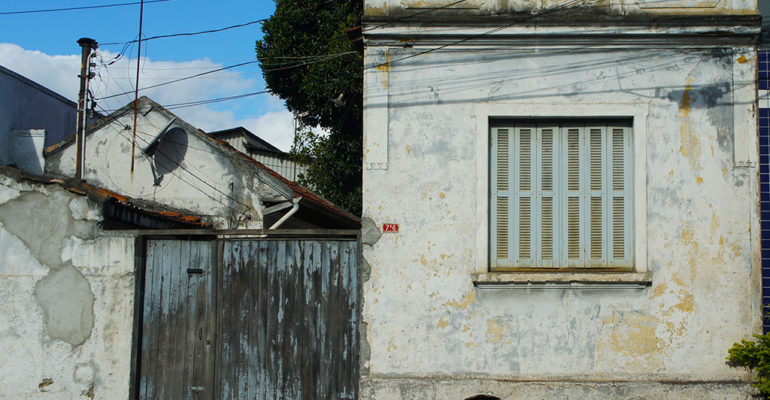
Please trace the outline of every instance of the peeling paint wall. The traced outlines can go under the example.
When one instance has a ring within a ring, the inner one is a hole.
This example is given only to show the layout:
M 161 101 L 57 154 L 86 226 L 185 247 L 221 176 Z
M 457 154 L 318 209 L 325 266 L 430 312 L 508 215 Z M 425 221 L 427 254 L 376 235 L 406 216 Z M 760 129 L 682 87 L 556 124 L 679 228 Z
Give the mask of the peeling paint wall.
M 131 170 L 133 112 L 129 112 L 105 125 L 87 137 L 84 179 L 88 182 L 134 198 L 153 201 L 193 212 L 214 223 L 216 228 L 225 229 L 243 228 L 262 229 L 262 201 L 281 198 L 275 190 L 258 179 L 255 167 L 243 161 L 233 153 L 224 152 L 209 141 L 191 132 L 192 127 L 187 128 L 185 137 L 171 138 L 153 155 L 147 155 L 142 150 L 172 122 L 172 118 L 152 108 L 145 103 L 138 116 L 134 171 Z M 76 147 L 72 145 L 46 157 L 46 173 L 55 175 L 74 176 Z M 162 178 L 156 186 L 153 167 L 157 176 Z M 177 122 L 175 126 L 183 126 Z
M 760 331 L 759 242 L 756 163 L 737 164 L 736 146 L 757 133 L 751 102 L 746 113 L 736 99 L 741 90 L 752 91 L 755 83 L 734 78 L 740 68 L 755 68 L 752 49 L 658 47 L 629 49 L 606 47 L 453 47 L 425 52 L 430 46 L 410 48 L 381 46 L 366 48 L 366 111 L 386 121 L 381 131 L 365 122 L 365 143 L 386 143 L 385 163 L 366 163 L 366 157 L 384 152 L 372 146 L 365 147 L 363 221 L 381 230 L 383 222 L 400 224 L 398 233 L 365 234 L 363 256 L 372 273 L 364 285 L 364 343 L 362 393 L 363 399 L 463 399 L 481 393 L 508 399 L 575 398 L 748 398 L 747 373 L 726 367 L 724 360 L 731 343 Z M 645 263 L 636 268 L 651 273 L 651 287 L 630 289 L 607 285 L 586 289 L 538 287 L 485 289 L 474 286 L 472 274 L 486 272 L 486 253 L 478 250 L 477 243 L 488 241 L 486 200 L 489 118 L 542 115 L 528 113 L 539 108 L 550 110 L 550 117 L 576 116 L 574 109 L 593 117 L 622 107 L 644 110 L 644 118 L 634 117 L 634 134 L 642 135 L 647 152 L 638 155 L 634 165 L 646 164 L 642 179 L 646 191 L 635 194 L 647 207 L 637 220 L 644 223 Z M 478 112 L 485 107 L 504 112 L 492 115 Z
M 60 399 L 91 398 L 114 399 L 127 398 L 129 382 L 134 290 L 134 237 L 104 233 L 97 225 L 101 218 L 99 206 L 82 196 L 67 192 L 59 186 L 22 183 L 0 174 L 0 296 L 3 306 L 0 310 L 0 353 L 4 355 L 0 370 L 1 397 L 11 399 L 43 398 Z
M 565 11 L 576 11 L 583 14 L 638 15 L 658 16 L 663 15 L 744 15 L 757 14 L 757 0 L 562 0 L 467 0 L 463 1 L 449 0 L 365 0 L 365 16 L 373 18 L 392 17 L 400 17 L 432 9 L 440 9 L 438 13 L 461 15 L 480 15 L 525 14 L 541 15 Z

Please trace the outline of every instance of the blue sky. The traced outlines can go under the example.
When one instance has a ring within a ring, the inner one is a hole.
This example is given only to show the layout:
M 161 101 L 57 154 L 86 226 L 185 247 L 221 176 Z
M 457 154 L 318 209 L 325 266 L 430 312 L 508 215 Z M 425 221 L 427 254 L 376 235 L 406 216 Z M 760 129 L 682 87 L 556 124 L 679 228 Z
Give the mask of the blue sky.
M 97 71 L 98 77 L 91 87 L 97 98 L 130 90 L 134 81 L 137 48 L 135 44 L 120 61 L 109 65 L 124 46 L 105 43 L 130 41 L 138 37 L 139 5 L 128 6 L 94 9 L 24 14 L 0 15 L 0 64 L 44 85 L 71 99 L 76 98 L 80 48 L 75 41 L 82 37 L 90 37 L 100 43 Z M 238 63 L 255 60 L 254 42 L 261 37 L 261 24 L 255 24 L 218 33 L 153 40 L 142 45 L 142 71 L 140 75 L 140 87 L 163 82 Z M 143 37 L 215 29 L 270 17 L 274 10 L 274 1 L 268 0 L 232 1 L 173 0 L 166 2 L 148 3 L 144 5 Z M 269 95 L 259 95 L 239 100 L 171 110 L 194 125 L 209 131 L 242 125 L 286 151 L 290 147 L 293 133 L 291 117 L 280 99 Z M 264 83 L 257 63 L 141 92 L 164 105 L 236 95 L 264 90 Z M 135 0 L 37 0 L 25 2 L 1 2 L 0 12 L 91 6 L 131 2 Z M 134 98 L 132 94 L 100 102 L 100 106 L 109 111 L 126 104 Z

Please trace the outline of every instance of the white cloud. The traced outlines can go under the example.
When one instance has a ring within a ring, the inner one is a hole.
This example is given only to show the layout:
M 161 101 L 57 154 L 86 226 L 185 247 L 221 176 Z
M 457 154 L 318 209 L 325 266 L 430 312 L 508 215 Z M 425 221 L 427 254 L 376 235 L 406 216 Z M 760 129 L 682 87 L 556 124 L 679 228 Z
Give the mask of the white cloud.
M 206 131 L 211 131 L 243 126 L 282 150 L 289 150 L 293 139 L 293 121 L 291 113 L 286 110 L 282 100 L 275 96 L 270 96 L 258 110 L 247 100 L 216 103 L 218 110 L 211 106 L 201 106 L 170 109 L 189 123 Z M 17 45 L 9 43 L 0 43 L 0 64 L 74 101 L 77 97 L 79 82 L 80 55 L 50 55 L 37 51 L 26 50 Z M 162 105 L 169 105 L 216 98 L 263 90 L 258 81 L 234 69 L 221 71 L 167 85 L 140 91 L 140 95 L 145 95 Z M 136 72 L 136 59 L 122 58 L 108 66 L 117 54 L 99 50 L 96 71 L 97 75 L 91 83 L 91 90 L 97 98 L 132 91 Z M 140 79 L 140 86 L 145 87 L 217 69 L 224 66 L 206 59 L 179 62 L 142 59 Z M 132 93 L 98 101 L 99 106 L 110 112 L 131 102 L 134 96 Z M 254 68 L 249 68 L 249 73 L 254 74 Z
M 257 118 L 244 121 L 242 126 L 282 150 L 287 151 L 291 148 L 294 136 L 294 122 L 293 115 L 287 110 L 270 112 L 264 114 Z
M 52 90 L 73 101 L 77 100 L 79 83 L 78 79 L 80 60 L 78 55 L 54 56 L 48 55 L 38 51 L 25 50 L 17 45 L 8 43 L 0 43 L 0 63 L 5 67 Z

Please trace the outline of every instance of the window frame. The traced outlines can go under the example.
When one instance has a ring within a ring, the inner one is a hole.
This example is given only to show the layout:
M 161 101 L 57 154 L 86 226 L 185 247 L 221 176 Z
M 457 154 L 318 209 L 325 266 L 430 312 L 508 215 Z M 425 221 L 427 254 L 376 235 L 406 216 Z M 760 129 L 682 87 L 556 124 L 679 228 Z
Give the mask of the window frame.
M 561 119 L 490 120 L 489 135 L 490 151 L 489 266 L 491 272 L 506 272 L 527 269 L 556 270 L 563 269 L 629 270 L 633 263 L 633 125 L 629 118 L 585 119 Z M 573 138 L 580 141 L 579 152 L 574 154 L 576 163 L 580 166 L 580 188 L 569 189 L 568 178 L 567 149 L 568 135 L 578 135 Z M 578 200 L 581 221 L 578 226 L 570 224 L 567 215 L 568 200 Z M 622 164 L 619 189 L 614 183 L 613 167 L 617 150 L 621 150 Z M 581 242 L 579 251 L 568 244 L 567 226 L 580 230 L 569 230 Z M 526 226 L 521 226 L 520 208 L 517 203 L 529 209 Z M 519 149 L 526 145 L 531 149 L 525 157 L 530 161 L 523 164 Z M 505 212 L 503 231 L 498 228 L 498 214 L 501 210 Z M 613 212 L 620 198 L 621 221 L 616 220 Z M 621 248 L 614 240 L 619 221 L 620 225 Z M 594 215 L 595 199 L 601 204 L 600 214 Z M 522 243 L 519 233 L 528 232 L 526 241 Z M 550 166 L 550 174 L 544 174 L 546 164 Z M 544 225 L 544 219 L 549 215 L 550 225 Z M 522 175 L 524 166 L 529 164 L 526 175 Z M 543 152 L 545 143 L 549 143 L 547 153 Z M 600 156 L 598 166 L 593 157 Z M 521 256 L 522 244 L 527 251 Z M 616 257 L 618 249 L 624 256 Z M 594 147 L 598 137 L 600 146 Z M 594 225 L 598 216 L 599 227 Z M 619 132 L 621 142 L 616 141 Z M 526 204 L 519 203 L 527 198 Z
M 511 274 L 510 270 L 503 271 L 491 269 L 492 265 L 490 258 L 492 244 L 490 232 L 490 169 L 491 128 L 505 121 L 557 121 L 564 123 L 571 119 L 582 122 L 593 121 L 608 121 L 624 119 L 631 122 L 632 136 L 632 147 L 631 164 L 633 180 L 631 191 L 633 208 L 632 215 L 632 236 L 633 262 L 631 266 L 619 268 L 603 267 L 597 270 L 603 272 L 624 272 L 647 273 L 646 202 L 646 142 L 649 111 L 649 105 L 645 103 L 551 103 L 547 104 L 523 103 L 480 103 L 475 105 L 473 117 L 476 122 L 475 146 L 477 184 L 476 197 L 476 232 L 475 273 L 487 275 L 496 274 Z M 595 273 L 597 269 L 584 267 L 568 268 L 546 268 L 531 267 L 513 269 L 513 273 L 533 271 Z

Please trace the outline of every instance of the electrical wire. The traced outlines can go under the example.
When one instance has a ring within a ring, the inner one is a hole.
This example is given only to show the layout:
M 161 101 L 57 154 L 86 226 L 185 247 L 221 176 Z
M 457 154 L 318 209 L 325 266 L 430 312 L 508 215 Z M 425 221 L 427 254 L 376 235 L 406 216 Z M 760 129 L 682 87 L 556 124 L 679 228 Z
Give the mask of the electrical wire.
M 213 33 L 219 32 L 251 25 L 264 22 L 269 19 L 259 19 L 240 24 L 233 25 L 225 27 L 201 31 L 196 32 L 192 32 L 169 34 L 153 36 L 142 39 L 143 42 L 159 39 L 186 36 L 190 36 Z M 127 43 L 136 42 L 139 40 L 133 40 L 128 42 L 118 42 L 102 43 L 99 45 L 106 46 L 117 45 Z
M 258 60 L 254 60 L 233 65 L 231 65 L 216 69 L 185 77 L 145 87 L 138 89 L 139 91 L 158 87 L 186 80 L 195 78 L 213 73 L 222 71 L 243 66 L 253 64 L 258 62 Z M 131 92 L 125 92 L 121 93 L 115 94 L 96 99 L 98 100 L 102 100 L 111 98 L 127 94 Z
M 272 17 L 259 19 L 239 24 L 218 28 L 194 32 L 190 32 L 167 34 L 154 36 L 142 39 L 141 41 L 147 41 L 166 38 L 185 36 L 191 36 L 214 33 L 220 32 L 228 30 L 265 22 L 276 16 L 274 14 Z M 116 45 L 135 42 L 139 41 L 137 39 L 126 42 L 116 42 L 102 43 L 99 45 L 106 46 Z M 305 8 L 291 11 L 288 13 L 295 13 L 307 11 L 316 7 L 307 7 Z M 327 0 L 318 4 L 321 5 L 331 2 L 335 0 Z M 170 0 L 161 0 L 164 1 L 172 1 Z M 467 0 L 459 0 L 463 2 Z
M 253 60 L 223 67 L 184 77 L 161 83 L 140 88 L 139 91 L 155 88 L 175 83 L 186 80 L 200 77 L 206 75 L 230 69 L 253 64 L 258 63 L 260 60 Z M 359 54 L 354 51 L 349 51 L 327 55 L 317 56 L 307 56 L 310 58 L 321 57 L 323 58 L 317 58 L 312 61 L 296 64 L 290 64 L 280 67 L 263 69 L 263 71 L 275 71 L 301 67 L 304 66 L 310 65 L 351 54 Z M 132 93 L 130 92 L 123 92 L 99 98 L 95 100 L 102 100 Z
M 73 7 L 53 9 L 28 10 L 20 11 L 8 11 L 0 12 L 0 15 L 15 15 L 19 14 L 42 13 L 51 12 L 70 11 L 90 9 L 106 8 L 136 5 L 141 4 L 141 2 L 131 2 L 129 3 L 122 3 L 102 5 L 89 6 Z M 151 3 L 168 2 L 172 0 L 148 0 L 143 3 Z

